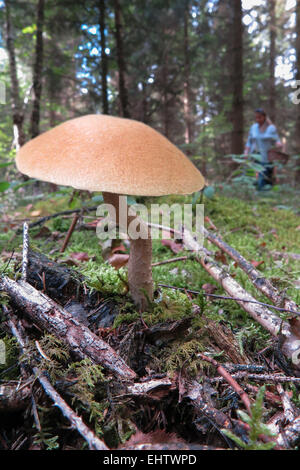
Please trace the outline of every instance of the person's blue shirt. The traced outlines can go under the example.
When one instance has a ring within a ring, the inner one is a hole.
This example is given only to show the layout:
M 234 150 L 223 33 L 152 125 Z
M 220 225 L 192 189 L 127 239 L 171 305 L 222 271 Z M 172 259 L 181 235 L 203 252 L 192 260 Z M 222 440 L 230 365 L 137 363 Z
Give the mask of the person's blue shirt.
M 251 127 L 249 132 L 248 139 L 246 145 L 250 149 L 250 153 L 260 153 L 262 157 L 262 163 L 268 163 L 268 152 L 274 145 L 274 144 L 280 140 L 275 126 L 272 124 L 268 125 L 264 131 L 261 131 L 258 123 L 254 123 Z

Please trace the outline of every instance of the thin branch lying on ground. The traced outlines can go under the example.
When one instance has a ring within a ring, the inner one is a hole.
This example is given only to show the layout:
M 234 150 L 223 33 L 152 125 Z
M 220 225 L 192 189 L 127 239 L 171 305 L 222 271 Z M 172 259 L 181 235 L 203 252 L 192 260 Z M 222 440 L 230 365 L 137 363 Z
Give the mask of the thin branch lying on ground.
M 249 398 L 245 391 L 241 387 L 227 370 L 214 359 L 204 354 L 198 352 L 197 356 L 201 358 L 201 359 L 210 363 L 215 367 L 220 374 L 235 391 L 239 396 L 244 404 L 249 414 L 251 415 L 251 403 Z
M 269 382 L 280 383 L 284 383 L 291 382 L 300 385 L 300 377 L 287 376 L 272 374 L 258 374 L 241 371 L 242 372 L 233 373 L 231 374 L 234 379 L 241 379 L 246 378 L 250 380 L 257 381 Z M 208 379 L 212 383 L 219 382 L 223 382 L 224 378 L 221 376 L 219 377 L 215 377 Z
M 207 293 L 203 290 L 204 291 L 197 291 L 175 286 L 168 285 L 166 284 L 158 283 L 157 285 L 161 287 L 173 289 L 175 290 L 179 290 L 197 295 L 203 294 L 204 295 L 208 297 L 225 300 L 231 300 L 251 303 L 258 304 L 275 310 L 280 312 L 300 315 L 300 311 L 294 311 L 282 308 L 255 300 L 247 300 L 240 298 L 219 295 Z M 174 258 L 171 261 L 179 260 Z
M 28 259 L 29 243 L 29 239 L 28 224 L 26 221 L 23 225 L 23 246 L 22 265 L 22 280 L 25 281 L 27 280 Z
M 67 210 L 63 211 L 52 214 L 48 216 L 43 217 L 38 220 L 34 222 L 29 223 L 28 225 L 30 229 L 36 227 L 40 225 L 42 225 L 53 218 L 56 218 L 65 215 L 76 214 L 80 214 L 85 212 L 96 211 L 98 207 L 99 206 L 93 206 L 91 207 L 84 207 L 86 208 Z M 20 233 L 22 230 L 22 228 L 18 228 L 17 233 Z
M 208 229 L 203 228 L 205 237 L 211 242 L 232 258 L 241 268 L 248 276 L 252 281 L 255 287 L 270 299 L 276 305 L 284 305 L 285 309 L 299 315 L 298 307 L 295 302 L 290 299 L 283 298 L 269 280 L 263 277 L 261 273 L 239 253 L 233 248 L 214 234 L 207 230 Z
M 63 414 L 70 422 L 73 428 L 76 429 L 87 442 L 90 450 L 109 450 L 109 448 L 86 426 L 82 420 L 82 418 L 77 415 L 56 391 L 49 381 L 44 371 L 40 371 L 37 367 L 33 367 L 32 370 L 44 389 L 46 393 L 51 399 L 55 405 L 60 409 Z M 21 333 L 21 325 L 16 326 L 16 321 L 10 319 L 8 322 L 13 335 L 17 340 L 21 349 L 22 354 L 26 353 L 26 341 L 24 337 L 24 332 Z

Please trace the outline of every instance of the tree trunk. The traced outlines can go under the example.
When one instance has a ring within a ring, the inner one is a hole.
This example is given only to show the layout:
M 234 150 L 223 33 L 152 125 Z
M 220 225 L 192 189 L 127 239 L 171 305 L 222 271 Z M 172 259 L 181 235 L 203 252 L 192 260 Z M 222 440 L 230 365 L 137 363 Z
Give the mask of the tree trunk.
M 297 0 L 296 9 L 296 39 L 295 43 L 296 55 L 296 80 L 300 80 L 300 0 Z M 300 104 L 295 105 L 295 115 L 296 113 L 295 119 L 295 146 L 296 154 L 298 154 L 298 168 L 296 172 L 296 182 L 300 182 Z
M 120 112 L 121 116 L 125 117 L 130 118 L 128 97 L 128 93 L 125 81 L 126 66 L 124 58 L 123 47 L 122 27 L 121 20 L 121 9 L 120 5 L 119 0 L 114 0 L 115 29 L 115 33 L 117 53 L 117 57 L 119 77 L 119 88 Z
M 6 26 L 6 43 L 9 59 L 9 66 L 11 83 L 12 103 L 12 113 L 13 123 L 14 139 L 13 146 L 15 146 L 17 150 L 25 143 L 25 136 L 23 130 L 24 113 L 22 108 L 21 103 L 19 92 L 19 84 L 17 74 L 16 58 L 15 53 L 13 35 L 11 18 L 10 5 L 10 0 L 5 0 Z
M 232 71 L 233 93 L 232 116 L 233 129 L 232 132 L 232 140 L 231 145 L 233 154 L 242 154 L 244 145 L 243 140 L 244 125 L 243 120 L 243 34 L 242 11 L 242 7 L 241 0 L 234 0 L 233 3 L 234 12 L 233 27 L 233 64 Z
M 272 121 L 275 122 L 276 116 L 276 108 L 275 110 L 276 103 L 276 99 L 275 76 L 275 70 L 276 48 L 276 14 L 275 16 L 276 8 L 276 0 L 270 0 L 269 6 L 270 22 L 270 51 L 269 74 L 269 115 Z
M 189 12 L 189 1 L 186 1 L 185 9 L 184 14 L 184 106 L 185 128 L 185 143 L 189 145 L 192 141 L 192 130 L 191 107 L 191 102 L 190 79 L 190 69 L 189 46 L 189 32 L 188 28 Z
M 35 60 L 33 74 L 33 104 L 31 118 L 31 137 L 33 138 L 39 135 L 40 117 L 40 104 L 42 89 L 42 81 L 43 59 L 43 37 L 44 15 L 44 0 L 38 0 L 37 11 L 37 24 L 36 45 Z
M 105 24 L 105 11 L 106 9 L 105 0 L 99 0 L 99 14 L 100 12 L 99 21 L 100 32 L 101 54 L 101 72 L 102 94 L 102 114 L 109 114 L 108 93 L 107 79 L 108 73 L 108 60 L 106 50 Z

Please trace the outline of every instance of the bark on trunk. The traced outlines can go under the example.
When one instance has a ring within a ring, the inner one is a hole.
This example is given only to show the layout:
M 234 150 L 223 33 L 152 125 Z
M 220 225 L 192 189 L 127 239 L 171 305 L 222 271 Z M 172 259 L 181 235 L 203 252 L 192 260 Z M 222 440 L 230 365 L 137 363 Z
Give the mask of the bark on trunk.
M 37 7 L 37 25 L 36 44 L 35 61 L 33 73 L 33 104 L 31 118 L 31 137 L 33 138 L 40 134 L 39 128 L 40 122 L 40 104 L 42 89 L 42 81 L 43 59 L 43 37 L 44 15 L 44 0 L 39 0 Z
M 184 105 L 185 127 L 185 143 L 189 145 L 192 141 L 192 129 L 191 106 L 191 101 L 190 78 L 190 71 L 189 48 L 189 32 L 188 28 L 189 14 L 189 2 L 186 2 L 185 10 L 184 15 Z
M 116 224 L 122 228 L 125 221 L 126 226 L 125 228 L 130 240 L 130 254 L 128 264 L 128 274 L 129 290 L 134 302 L 142 312 L 146 309 L 149 303 L 153 298 L 153 286 L 151 262 L 152 258 L 152 246 L 151 233 L 149 227 L 139 218 L 135 215 L 129 215 L 129 209 L 126 204 L 125 213 L 120 213 L 119 208 L 119 195 L 110 193 L 103 192 L 103 196 L 105 204 L 110 204 L 116 209 Z M 130 224 L 134 224 L 137 228 L 137 232 L 141 235 L 140 238 L 133 239 L 130 233 L 126 230 L 130 228 Z
M 25 143 L 25 136 L 23 131 L 23 127 L 24 115 L 21 103 L 19 92 L 19 84 L 17 74 L 16 58 L 15 53 L 13 34 L 11 17 L 10 4 L 10 0 L 4 0 L 5 7 L 6 21 L 6 44 L 8 53 L 12 95 L 12 111 L 13 125 L 14 139 L 13 146 L 15 146 L 17 150 Z
M 128 97 L 128 93 L 125 81 L 126 66 L 124 58 L 123 45 L 122 29 L 121 18 L 121 9 L 120 5 L 119 0 L 114 0 L 115 29 L 116 44 L 117 52 L 117 57 L 119 77 L 119 92 L 120 106 L 121 116 L 128 118 L 130 117 Z
M 276 9 L 276 0 L 270 0 L 269 6 L 270 18 L 270 51 L 269 74 L 269 115 L 272 121 L 275 122 L 276 116 L 276 108 L 275 110 L 276 103 L 276 99 L 275 76 L 275 70 L 276 48 L 276 17 L 275 13 Z
M 233 92 L 232 121 L 233 125 L 232 138 L 232 154 L 243 154 L 243 131 L 244 133 L 243 124 L 243 34 L 242 11 L 242 7 L 241 0 L 234 0 L 233 5 L 234 10 L 233 33 L 233 66 L 232 70 Z
M 296 39 L 295 43 L 296 55 L 296 80 L 299 80 L 300 84 L 300 0 L 297 0 L 296 9 Z M 296 121 L 295 124 L 295 134 L 296 154 L 298 154 L 298 169 L 296 173 L 296 182 L 300 182 L 300 104 L 295 106 Z M 299 84 L 297 88 L 299 89 Z
M 108 60 L 106 50 L 105 24 L 105 15 L 106 9 L 105 0 L 99 0 L 99 12 L 100 14 L 99 19 L 101 50 L 101 72 L 102 94 L 102 114 L 109 114 L 108 95 L 107 79 L 108 73 Z

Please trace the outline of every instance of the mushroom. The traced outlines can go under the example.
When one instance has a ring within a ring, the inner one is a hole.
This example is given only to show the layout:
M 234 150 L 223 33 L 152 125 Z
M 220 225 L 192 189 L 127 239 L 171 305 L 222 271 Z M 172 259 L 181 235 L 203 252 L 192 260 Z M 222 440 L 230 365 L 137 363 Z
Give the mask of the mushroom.
M 201 189 L 204 185 L 204 178 L 198 170 L 184 154 L 165 137 L 145 124 L 134 120 L 104 115 L 86 115 L 65 122 L 31 140 L 21 147 L 15 160 L 19 171 L 31 177 L 56 184 L 70 186 L 78 189 L 92 191 L 102 191 L 105 204 L 113 205 L 116 211 L 116 223 L 120 222 L 119 205 L 119 195 L 161 196 L 171 194 L 190 194 Z M 136 305 L 143 311 L 147 307 L 148 299 L 153 300 L 153 286 L 151 265 L 152 247 L 149 225 L 129 213 L 127 208 L 126 216 L 128 223 L 135 222 L 139 224 L 140 237 L 136 239 L 130 238 L 130 254 L 128 264 L 128 276 L 129 290 Z

